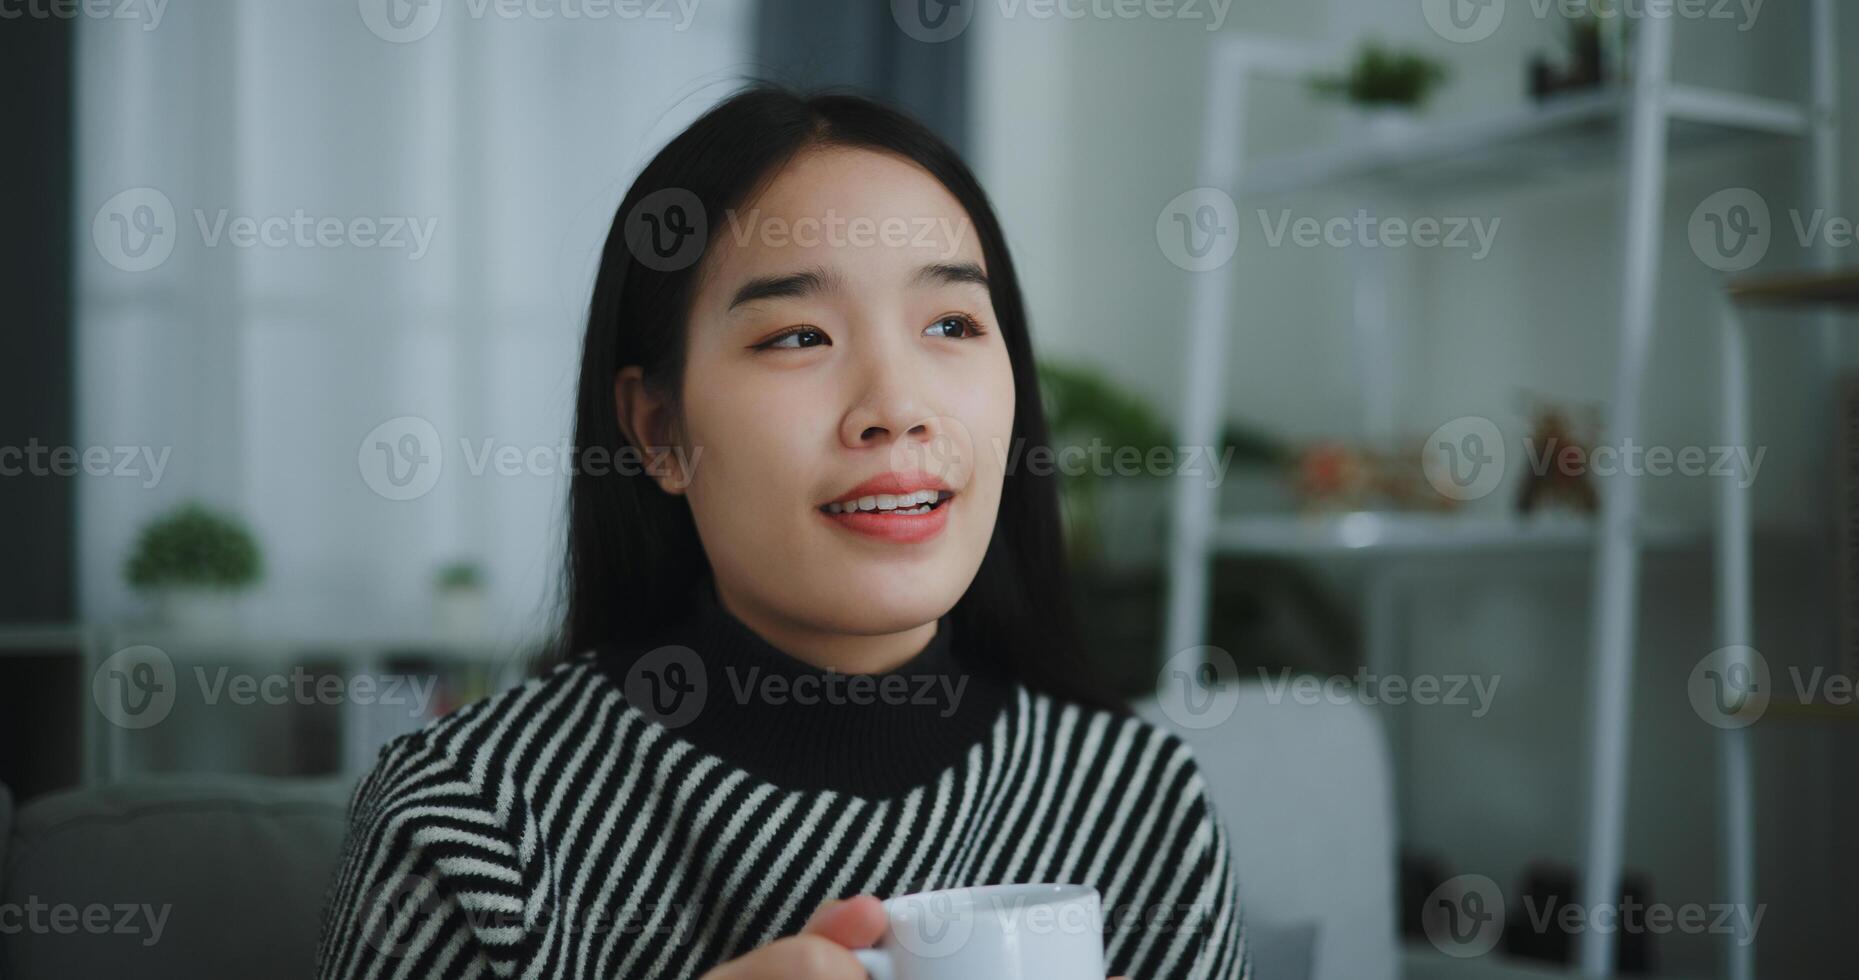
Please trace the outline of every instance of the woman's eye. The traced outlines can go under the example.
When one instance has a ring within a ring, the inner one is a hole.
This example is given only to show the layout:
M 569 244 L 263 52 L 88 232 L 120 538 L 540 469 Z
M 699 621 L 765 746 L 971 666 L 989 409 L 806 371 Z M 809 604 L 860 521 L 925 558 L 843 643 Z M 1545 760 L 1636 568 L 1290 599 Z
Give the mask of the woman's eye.
M 819 330 L 812 328 L 800 328 L 785 333 L 762 345 L 763 348 L 779 348 L 796 349 L 809 346 L 816 346 L 817 344 L 802 343 L 799 338 L 806 337 L 813 337 L 820 341 L 827 341 L 825 335 Z M 795 342 L 789 344 L 790 339 Z
M 950 315 L 935 321 L 926 332 L 946 338 L 951 337 L 959 338 L 965 336 L 969 337 L 978 336 L 984 332 L 973 318 L 965 315 Z M 951 334 L 951 329 L 957 332 Z

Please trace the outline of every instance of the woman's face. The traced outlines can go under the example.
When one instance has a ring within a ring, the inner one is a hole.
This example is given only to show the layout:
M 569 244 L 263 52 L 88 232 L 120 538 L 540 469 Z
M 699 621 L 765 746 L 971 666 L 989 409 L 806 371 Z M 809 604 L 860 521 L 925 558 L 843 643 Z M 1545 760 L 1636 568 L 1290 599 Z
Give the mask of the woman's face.
M 685 492 L 721 593 L 780 632 L 893 633 L 926 624 L 951 609 L 973 580 L 994 530 L 1014 412 L 1014 380 L 987 286 L 982 254 L 966 212 L 939 182 L 901 157 L 865 150 L 830 148 L 803 152 L 756 198 L 724 217 L 699 270 L 688 338 L 681 430 L 671 434 L 689 463 L 666 488 Z M 927 514 L 833 513 L 828 505 L 860 493 L 889 508 L 908 512 L 911 502 L 858 489 L 867 481 L 890 476 L 943 497 Z

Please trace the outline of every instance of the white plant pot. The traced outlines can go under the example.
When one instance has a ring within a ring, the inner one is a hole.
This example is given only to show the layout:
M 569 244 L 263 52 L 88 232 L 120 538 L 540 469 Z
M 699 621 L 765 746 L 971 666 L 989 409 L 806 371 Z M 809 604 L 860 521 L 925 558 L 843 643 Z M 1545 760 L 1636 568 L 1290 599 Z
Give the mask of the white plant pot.
M 489 634 L 489 601 L 487 591 L 482 588 L 444 588 L 435 593 L 433 611 L 435 632 L 440 638 L 455 642 L 475 642 L 484 640 Z
M 156 596 L 157 619 L 164 628 L 195 635 L 221 635 L 233 633 L 239 627 L 240 593 L 231 590 L 194 586 L 172 586 L 161 589 Z
M 1417 109 L 1395 106 L 1352 106 L 1350 110 L 1351 125 L 1363 139 L 1376 143 L 1398 143 L 1410 139 L 1424 127 Z

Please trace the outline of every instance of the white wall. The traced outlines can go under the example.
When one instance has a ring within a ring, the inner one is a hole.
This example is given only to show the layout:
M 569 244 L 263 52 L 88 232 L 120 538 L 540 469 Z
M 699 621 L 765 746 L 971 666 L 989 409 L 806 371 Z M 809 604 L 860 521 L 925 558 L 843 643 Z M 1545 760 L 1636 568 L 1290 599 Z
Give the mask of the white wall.
M 1025 286 L 1041 355 L 1089 359 L 1170 412 L 1177 409 L 1191 276 L 1165 261 L 1154 240 L 1155 216 L 1172 197 L 1194 185 L 1208 35 L 1203 22 L 1041 19 L 989 3 L 977 17 L 977 167 L 1002 216 Z M 1487 564 L 1431 568 L 1410 611 L 1409 673 L 1471 671 L 1501 676 L 1499 708 L 1481 721 L 1444 708 L 1401 715 L 1403 839 L 1508 885 L 1533 857 L 1580 862 L 1589 593 L 1587 561 L 1575 558 L 1499 576 Z M 1405 330 L 1396 428 L 1418 437 L 1452 417 L 1483 414 L 1520 436 L 1526 396 L 1603 404 L 1611 397 L 1620 284 L 1620 181 L 1608 166 L 1558 179 L 1528 179 L 1463 194 L 1379 201 L 1386 212 L 1501 219 L 1490 255 L 1409 250 L 1390 265 L 1391 318 Z M 1651 872 L 1659 902 L 1715 902 L 1715 743 L 1686 703 L 1685 677 L 1710 648 L 1708 551 L 1651 560 L 1644 568 L 1628 862 Z M 1225 271 L 1235 283 L 1230 414 L 1298 439 L 1361 432 L 1346 252 L 1266 246 L 1252 205 L 1240 201 L 1241 247 Z M 1821 502 L 1812 434 L 1832 417 L 1802 384 L 1823 352 L 1802 322 L 1769 316 L 1755 321 L 1767 339 L 1754 358 L 1757 443 L 1767 446 L 1755 502 L 1764 529 L 1756 642 L 1775 666 L 1820 660 L 1826 611 L 1812 567 Z M 1666 197 L 1659 316 L 1641 440 L 1673 446 L 1714 444 L 1716 345 L 1708 290 L 1715 277 L 1688 249 L 1684 219 L 1709 192 L 1742 184 L 1759 190 L 1781 218 L 1804 194 L 1795 151 L 1785 143 L 1674 155 Z M 1763 973 L 1810 975 L 1825 968 L 1843 883 L 1828 869 L 1833 809 L 1853 741 L 1836 730 L 1764 723 L 1759 740 L 1760 900 L 1771 904 L 1760 933 Z M 1499 33 L 1480 43 L 1451 45 L 1428 30 L 1418 2 L 1271 0 L 1232 6 L 1220 31 L 1345 44 L 1372 34 L 1449 59 L 1455 74 L 1430 111 L 1441 117 L 1523 104 L 1526 52 L 1555 47 L 1560 28 L 1517 1 Z M 1801 5 L 1766 3 L 1749 31 L 1710 21 L 1676 24 L 1677 78 L 1784 98 L 1806 91 Z M 1289 84 L 1253 92 L 1250 155 L 1322 144 L 1340 133 L 1339 113 Z M 1670 477 L 1645 484 L 1646 513 L 1697 521 L 1708 514 L 1714 482 Z M 1717 952 L 1711 939 L 1671 936 L 1659 944 L 1666 972 L 1711 973 Z M 1368 199 L 1334 191 L 1264 205 L 1319 217 L 1350 214 Z M 1845 64 L 1845 160 L 1857 159 L 1859 77 Z M 1804 261 L 1780 226 L 1761 271 L 1788 269 Z M 1859 40 L 1859 14 L 1843 10 L 1841 52 Z M 1477 502 L 1486 511 L 1509 506 L 1511 492 Z M 1842 188 L 1852 216 L 1859 182 L 1848 176 Z
M 77 89 L 80 445 L 167 447 L 172 452 L 159 484 L 89 479 L 80 487 L 80 598 L 85 619 L 113 620 L 137 609 L 120 569 L 140 525 L 184 499 L 199 498 L 244 517 L 259 536 L 268 571 L 246 610 L 250 627 L 271 636 L 419 635 L 426 629 L 436 567 L 460 557 L 482 563 L 499 641 L 525 641 L 548 622 L 561 547 L 560 510 L 566 483 L 552 450 L 569 437 L 580 340 L 599 250 L 622 193 L 652 152 L 732 88 L 749 64 L 749 4 L 700 6 L 692 20 L 499 16 L 508 6 L 415 5 L 440 17 L 430 33 L 400 44 L 371 32 L 355 4 L 293 0 L 212 8 L 175 5 L 154 30 L 106 18 L 81 24 Z M 428 224 L 432 242 L 423 255 L 389 248 L 210 245 L 196 226 L 197 210 L 211 226 L 223 208 L 231 217 L 404 218 Z M 92 240 L 90 219 L 119 190 L 142 187 L 161 193 L 174 207 L 179 235 L 167 260 L 145 271 L 114 266 Z M 371 490 L 357 456 L 372 428 L 405 415 L 433 423 L 441 472 L 430 492 L 408 501 Z M 540 453 L 513 475 L 472 466 L 462 445 Z

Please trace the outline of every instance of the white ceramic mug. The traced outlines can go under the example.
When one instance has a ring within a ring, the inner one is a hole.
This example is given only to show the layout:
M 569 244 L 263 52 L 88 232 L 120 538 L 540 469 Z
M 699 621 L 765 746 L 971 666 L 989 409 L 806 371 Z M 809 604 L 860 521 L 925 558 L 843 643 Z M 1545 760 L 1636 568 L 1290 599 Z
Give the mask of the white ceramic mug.
M 888 928 L 874 948 L 854 952 L 873 980 L 1105 980 L 1100 897 L 1093 887 L 1065 884 L 1012 884 L 957 888 L 898 896 L 884 901 Z

